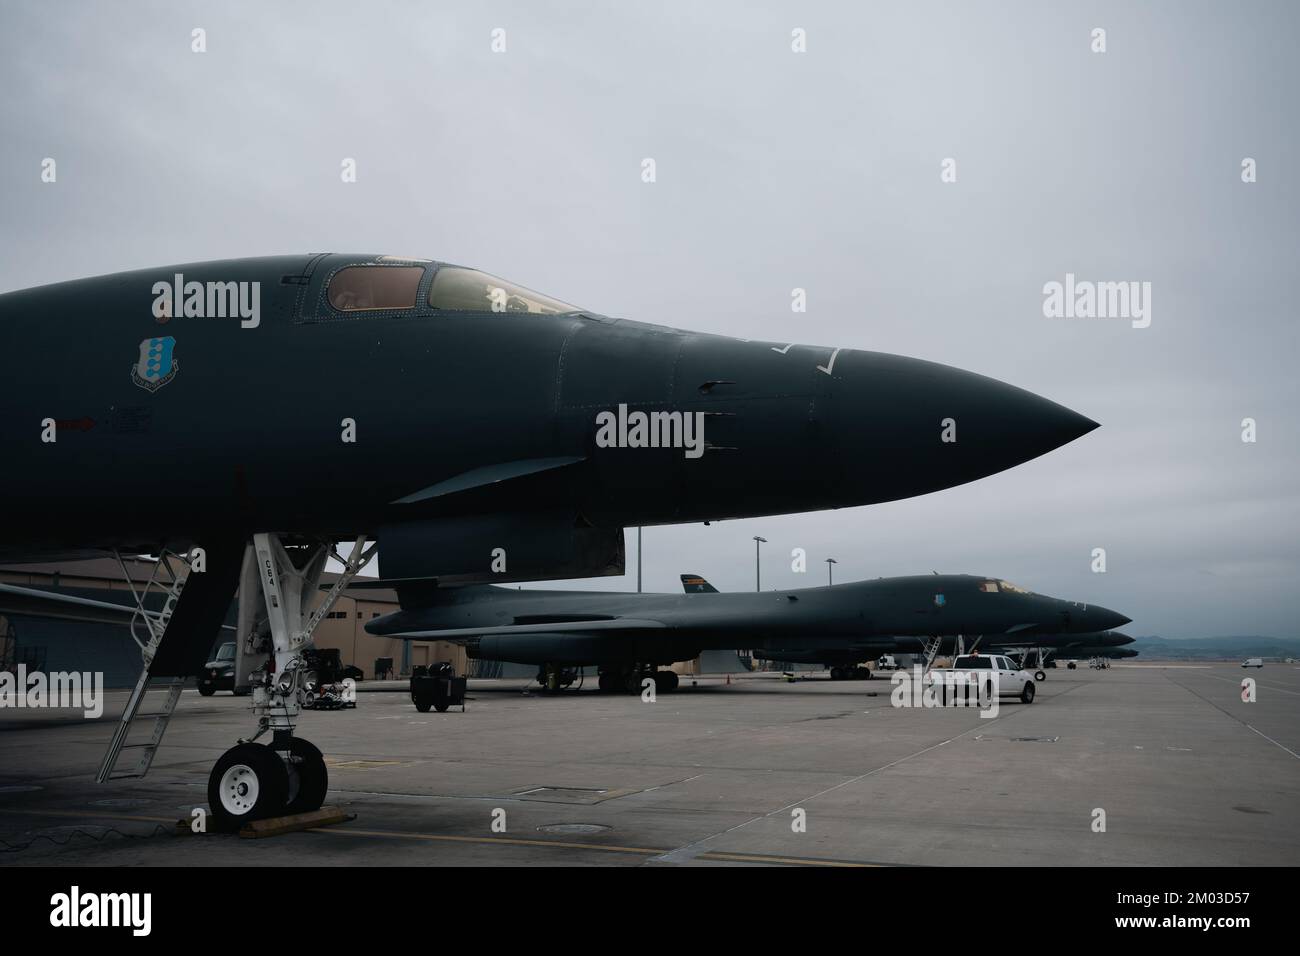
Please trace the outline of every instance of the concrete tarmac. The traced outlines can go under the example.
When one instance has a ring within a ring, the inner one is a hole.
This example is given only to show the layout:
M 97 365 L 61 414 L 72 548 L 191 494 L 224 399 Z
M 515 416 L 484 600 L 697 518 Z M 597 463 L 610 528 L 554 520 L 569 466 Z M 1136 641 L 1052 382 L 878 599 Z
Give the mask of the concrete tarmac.
M 471 681 L 467 711 L 419 714 L 405 693 L 360 693 L 356 710 L 304 713 L 298 732 L 323 750 L 331 767 L 329 802 L 357 815 L 346 824 L 259 840 L 223 835 L 177 835 L 174 822 L 206 804 L 207 773 L 221 753 L 253 729 L 248 699 L 186 691 L 148 777 L 98 785 L 92 780 L 126 693 L 113 691 L 100 720 L 65 711 L 0 710 L 0 865 L 71 865 L 430 865 L 1298 865 L 1300 857 L 1300 667 L 1280 663 L 1247 672 L 1233 664 L 1138 664 L 1103 671 L 1050 669 L 1033 705 L 1004 700 L 995 719 L 973 710 L 894 708 L 888 680 L 832 682 L 822 672 L 790 684 L 773 675 L 701 679 L 653 702 L 584 690 L 545 697 L 521 681 Z M 1242 677 L 1257 680 L 1257 702 L 1241 701 Z

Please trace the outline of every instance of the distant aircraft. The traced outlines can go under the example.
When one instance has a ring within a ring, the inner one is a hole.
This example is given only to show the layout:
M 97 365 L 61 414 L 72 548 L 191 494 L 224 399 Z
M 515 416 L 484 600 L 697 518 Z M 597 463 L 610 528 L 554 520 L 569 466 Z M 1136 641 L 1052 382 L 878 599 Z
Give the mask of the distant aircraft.
M 396 582 L 403 610 L 366 622 L 368 633 L 407 640 L 449 640 L 465 645 L 469 657 L 541 665 L 540 680 L 552 689 L 564 681 L 564 671 L 591 664 L 600 668 L 600 689 L 638 691 L 648 676 L 662 692 L 676 688 L 676 674 L 655 667 L 695 658 L 704 650 L 762 648 L 775 655 L 813 634 L 825 645 L 869 641 L 875 634 L 891 641 L 951 635 L 1015 635 L 1019 644 L 1034 634 L 1090 634 L 1123 624 L 1130 619 L 1106 608 L 1038 595 L 1001 580 L 967 575 L 927 575 L 880 579 L 804 589 L 722 594 L 704 584 L 693 594 L 669 594 L 520 590 L 486 586 L 439 588 Z
M 164 559 L 131 621 L 146 664 L 97 776 L 111 777 L 151 678 L 192 677 L 202 668 L 237 588 L 242 598 L 239 670 L 251 669 L 257 742 L 237 745 L 216 762 L 208 794 L 219 825 L 320 805 L 328 780 L 321 752 L 292 733 L 312 678 L 301 653 L 332 602 L 381 546 L 385 577 L 454 583 L 556 579 L 623 573 L 623 528 L 850 507 L 928 493 L 997 473 L 1063 445 L 1098 426 L 1069 409 L 1002 382 L 930 362 L 873 352 L 738 339 L 613 318 L 553 299 L 478 270 L 423 259 L 367 254 L 309 254 L 190 263 L 78 280 L 0 294 L 2 562 L 112 553 L 185 557 L 180 574 Z M 146 773 L 178 696 L 169 693 L 132 774 Z M 345 566 L 339 582 L 317 603 L 320 572 L 332 554 Z M 0 605 L 33 599 L 5 588 Z M 343 538 L 356 541 L 350 556 L 333 550 Z
M 1103 646 L 1080 644 L 1063 649 L 1059 654 L 1052 655 L 1053 658 L 1071 661 L 1090 660 L 1094 658 L 1125 659 L 1139 656 L 1140 651 L 1128 648 L 1113 646 Z
M 1040 681 L 1045 679 L 1044 667 L 1055 667 L 1054 661 L 1058 659 L 1073 660 L 1099 658 L 1117 659 L 1137 656 L 1139 652 L 1123 646 L 1134 642 L 1133 638 L 1117 632 L 1106 632 L 1098 634 L 1076 635 L 1066 639 L 1048 642 L 1034 640 L 1014 643 L 1003 650 L 1019 659 L 1025 668 L 1035 667 L 1035 678 Z
M 1132 637 L 1108 631 L 1094 633 L 1035 633 L 957 632 L 932 635 L 937 643 L 918 636 L 862 634 L 846 639 L 836 639 L 815 635 L 802 635 L 776 646 L 754 647 L 751 652 L 756 659 L 784 663 L 815 664 L 830 668 L 832 679 L 872 679 L 872 673 L 864 664 L 882 655 L 895 653 L 947 655 L 977 647 L 986 650 L 1020 651 L 1027 661 L 1029 651 L 1045 651 L 1092 645 L 1114 647 L 1132 643 Z M 717 589 L 699 574 L 680 575 L 684 593 L 718 593 Z M 1015 587 L 1006 582 L 987 579 L 984 586 L 988 589 Z M 1050 656 L 1044 653 L 1038 661 L 1037 680 L 1045 679 L 1042 667 Z

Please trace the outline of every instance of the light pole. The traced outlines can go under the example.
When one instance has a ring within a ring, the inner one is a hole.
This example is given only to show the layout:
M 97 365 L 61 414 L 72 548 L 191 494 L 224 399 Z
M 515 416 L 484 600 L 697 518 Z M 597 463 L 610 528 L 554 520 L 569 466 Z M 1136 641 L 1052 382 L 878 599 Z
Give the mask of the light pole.
M 637 532 L 637 592 L 642 593 L 642 567 L 641 563 L 642 559 L 642 528 L 638 525 Z
M 828 585 L 833 585 L 833 573 L 832 566 L 837 564 L 837 560 L 832 557 L 825 559 L 828 567 Z
M 756 591 L 761 591 L 760 551 L 760 547 L 762 543 L 767 543 L 767 539 L 760 536 L 754 536 L 753 540 L 755 541 L 756 549 Z

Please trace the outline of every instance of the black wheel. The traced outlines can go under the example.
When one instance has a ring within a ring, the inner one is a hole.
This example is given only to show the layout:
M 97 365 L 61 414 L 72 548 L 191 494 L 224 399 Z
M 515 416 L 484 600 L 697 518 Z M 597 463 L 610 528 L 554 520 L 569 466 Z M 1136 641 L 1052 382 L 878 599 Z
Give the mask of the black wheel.
M 1020 697 L 1021 703 L 1029 704 L 1033 702 L 1036 690 L 1034 684 L 1030 683 L 1026 683 L 1022 690 Z
M 1037 670 L 1034 675 L 1034 679 L 1037 681 L 1044 681 L 1046 678 L 1046 673 L 1042 670 Z
M 215 692 L 215 687 L 199 685 L 198 690 L 201 696 L 208 697 L 213 696 Z
M 598 676 L 598 688 L 600 692 L 608 693 L 615 689 L 613 676 L 606 673 L 600 673 Z
M 624 688 L 627 693 L 639 695 L 642 691 L 642 675 L 638 672 L 631 672 L 624 678 Z
M 292 814 L 312 811 L 320 808 L 328 791 L 328 773 L 321 751 L 309 742 L 296 737 L 291 739 L 290 754 L 295 760 L 289 770 L 289 798 L 286 805 L 286 812 Z
M 667 676 L 667 690 L 669 693 L 674 692 L 678 689 L 680 681 L 678 673 L 671 671 L 666 671 L 664 672 Z
M 217 762 L 210 775 L 208 786 L 208 801 L 216 830 L 235 831 L 245 823 L 283 813 L 287 802 L 289 778 L 283 759 L 268 746 L 247 742 L 228 750 Z
M 426 695 L 420 695 L 418 696 L 413 696 L 413 701 L 418 712 L 427 713 L 431 708 L 433 704 L 432 698 Z

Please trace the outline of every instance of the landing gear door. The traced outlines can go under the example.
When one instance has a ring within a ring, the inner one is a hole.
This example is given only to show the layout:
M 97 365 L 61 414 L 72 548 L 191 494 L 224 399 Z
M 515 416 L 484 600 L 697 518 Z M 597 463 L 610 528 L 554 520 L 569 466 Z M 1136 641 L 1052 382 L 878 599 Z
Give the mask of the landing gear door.
M 236 645 L 234 686 L 235 690 L 248 686 L 250 674 L 268 660 L 269 649 L 262 646 L 270 638 L 265 606 L 257 564 L 253 547 L 250 543 L 245 550 L 240 576 L 236 622 Z

